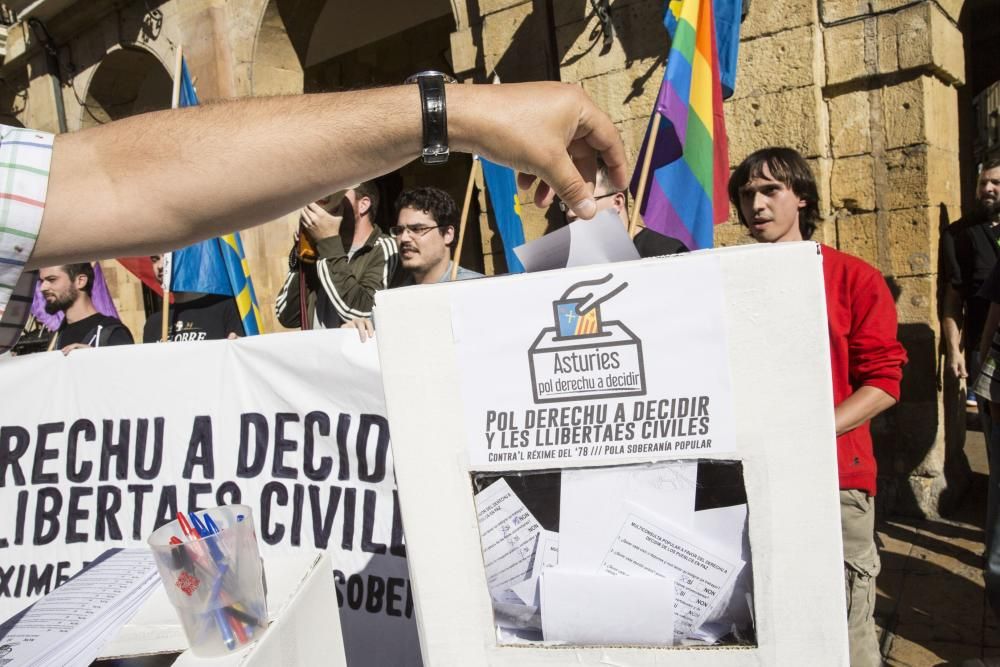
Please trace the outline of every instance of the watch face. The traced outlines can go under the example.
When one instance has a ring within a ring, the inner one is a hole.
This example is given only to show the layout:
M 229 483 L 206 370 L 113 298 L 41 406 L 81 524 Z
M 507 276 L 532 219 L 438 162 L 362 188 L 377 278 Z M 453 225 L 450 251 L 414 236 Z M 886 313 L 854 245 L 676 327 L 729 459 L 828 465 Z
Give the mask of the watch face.
M 422 162 L 425 164 L 441 164 L 446 163 L 451 152 L 447 146 L 432 146 L 430 147 L 425 147 L 422 152 Z
M 406 84 L 416 83 L 420 78 L 439 77 L 446 83 L 456 83 L 456 79 L 449 75 L 439 71 L 433 70 L 425 70 L 409 76 L 404 82 Z

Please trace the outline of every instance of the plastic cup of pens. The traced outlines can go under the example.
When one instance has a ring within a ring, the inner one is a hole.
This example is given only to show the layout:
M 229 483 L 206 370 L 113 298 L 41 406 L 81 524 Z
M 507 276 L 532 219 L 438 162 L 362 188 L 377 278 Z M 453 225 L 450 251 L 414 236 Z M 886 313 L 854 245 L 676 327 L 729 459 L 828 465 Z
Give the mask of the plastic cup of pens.
M 259 638 L 268 626 L 263 573 L 250 508 L 242 505 L 230 505 L 184 515 L 178 512 L 178 519 L 155 530 L 148 540 L 169 598 L 177 611 L 193 654 L 202 657 L 225 655 Z

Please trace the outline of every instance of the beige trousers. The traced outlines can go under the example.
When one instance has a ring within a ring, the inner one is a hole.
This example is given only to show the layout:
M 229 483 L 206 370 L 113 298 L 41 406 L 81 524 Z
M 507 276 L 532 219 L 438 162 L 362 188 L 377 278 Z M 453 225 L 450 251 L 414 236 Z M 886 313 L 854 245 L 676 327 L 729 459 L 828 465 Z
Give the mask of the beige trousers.
M 880 570 L 880 562 L 874 539 L 874 524 L 875 520 L 874 499 L 862 490 L 840 490 L 840 497 L 849 642 L 851 667 L 879 667 L 883 664 L 874 623 L 874 611 L 876 596 L 876 577 Z

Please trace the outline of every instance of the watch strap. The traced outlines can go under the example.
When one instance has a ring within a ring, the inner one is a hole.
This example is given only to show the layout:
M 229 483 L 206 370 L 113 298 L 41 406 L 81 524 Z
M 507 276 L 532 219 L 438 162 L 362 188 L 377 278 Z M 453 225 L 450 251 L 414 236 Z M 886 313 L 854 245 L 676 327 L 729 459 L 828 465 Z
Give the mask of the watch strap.
M 443 77 L 439 75 L 420 76 L 417 80 L 421 98 L 423 133 L 422 161 L 426 164 L 442 164 L 447 162 L 449 155 L 446 100 L 445 93 L 445 82 Z

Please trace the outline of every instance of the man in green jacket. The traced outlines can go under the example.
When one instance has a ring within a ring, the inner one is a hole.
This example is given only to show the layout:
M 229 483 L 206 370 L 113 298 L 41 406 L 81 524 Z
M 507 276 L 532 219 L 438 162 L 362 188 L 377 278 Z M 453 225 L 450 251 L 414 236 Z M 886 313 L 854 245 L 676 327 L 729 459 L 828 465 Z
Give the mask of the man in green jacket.
M 299 257 L 297 239 L 290 256 L 290 270 L 276 300 L 276 311 L 279 322 L 288 328 L 335 328 L 352 319 L 370 317 L 375 291 L 386 288 L 391 282 L 398 263 L 398 250 L 395 241 L 374 225 L 379 203 L 379 192 L 376 183 L 367 181 L 346 191 L 342 202 L 328 210 L 331 202 L 322 200 L 309 205 L 301 210 L 301 232 L 310 236 L 317 254 L 314 264 L 303 262 Z

